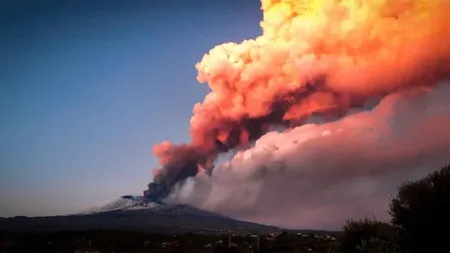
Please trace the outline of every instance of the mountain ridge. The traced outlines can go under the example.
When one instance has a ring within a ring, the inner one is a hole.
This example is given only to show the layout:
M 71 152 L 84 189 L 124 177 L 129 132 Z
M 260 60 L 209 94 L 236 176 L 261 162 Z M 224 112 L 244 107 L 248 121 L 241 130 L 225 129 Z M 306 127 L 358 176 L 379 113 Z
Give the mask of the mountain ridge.
M 145 197 L 139 196 L 126 195 L 108 203 L 101 207 L 95 208 L 85 212 L 80 213 L 79 215 L 83 215 L 103 213 L 114 212 L 122 212 L 138 210 L 147 210 L 151 211 L 156 214 L 161 214 L 165 215 L 170 214 L 186 214 L 203 215 L 219 217 L 227 217 L 221 214 L 211 212 L 202 210 L 191 206 L 186 205 L 172 204 L 165 204 L 161 202 L 156 202 L 151 199 Z
M 138 196 L 125 195 L 101 207 L 92 209 L 82 213 L 69 215 L 38 217 L 17 217 L 0 219 L 0 230 L 41 231 L 68 230 L 109 229 L 114 229 L 162 233 L 208 231 L 247 230 L 257 232 L 272 232 L 282 230 L 276 227 L 238 220 L 219 214 L 198 209 L 194 207 L 183 205 L 173 205 L 154 202 L 150 199 Z

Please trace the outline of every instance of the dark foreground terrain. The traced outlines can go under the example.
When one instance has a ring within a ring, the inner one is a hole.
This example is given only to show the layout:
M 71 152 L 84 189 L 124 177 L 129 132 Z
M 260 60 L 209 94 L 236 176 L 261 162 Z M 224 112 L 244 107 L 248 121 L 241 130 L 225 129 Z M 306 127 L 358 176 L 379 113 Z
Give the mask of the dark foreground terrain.
M 112 252 L 233 252 L 269 252 L 286 253 L 290 252 L 329 253 L 449 253 L 450 249 L 447 231 L 450 225 L 450 166 L 447 165 L 419 180 L 405 183 L 400 187 L 396 196 L 392 198 L 389 206 L 390 222 L 378 221 L 374 219 L 348 220 L 340 232 L 300 231 L 288 231 L 282 232 L 279 228 L 238 221 L 216 214 L 181 206 L 164 206 L 156 208 L 151 203 L 148 210 L 130 211 L 118 204 L 121 211 L 110 211 L 85 215 L 36 218 L 17 217 L 13 218 L 0 218 L 0 253 L 15 252 L 74 252 L 81 253 Z M 116 201 L 112 209 L 110 205 L 106 210 L 117 210 Z M 116 229 L 121 226 L 135 229 Z M 110 228 L 88 228 L 97 226 Z M 189 229 L 192 232 L 181 232 Z M 130 203 L 125 201 L 128 208 Z
M 280 228 L 236 220 L 219 214 L 199 210 L 192 207 L 176 205 L 157 205 L 137 199 L 122 198 L 98 212 L 76 215 L 44 217 L 24 217 L 0 218 L 0 252 L 85 252 L 200 252 L 295 252 L 327 252 L 330 246 L 336 239 L 325 232 L 315 231 L 289 231 L 283 232 Z M 139 210 L 129 210 L 129 206 L 135 207 L 137 202 Z M 122 208 L 124 202 L 127 208 Z
M 244 229 L 256 232 L 275 232 L 280 230 L 275 227 L 262 225 L 254 223 L 241 221 L 233 219 L 217 214 L 198 210 L 190 207 L 176 206 L 156 211 L 152 209 L 145 210 L 123 210 L 81 215 L 54 216 L 48 217 L 24 217 L 0 218 L 0 230 L 7 231 L 32 231 L 46 232 L 44 231 L 96 230 L 100 229 L 107 230 L 116 230 L 137 231 L 153 233 L 180 233 L 192 232 L 201 230 L 205 232 L 209 231 L 213 233 L 222 232 L 230 230 Z
M 270 233 L 257 235 L 243 230 L 235 233 L 221 234 L 186 233 L 162 234 L 113 230 L 86 230 L 84 231 L 27 232 L 0 232 L 0 252 L 81 252 L 85 253 L 102 252 L 201 252 L 219 252 L 327 252 L 336 240 L 333 235 L 325 234 L 297 233 Z

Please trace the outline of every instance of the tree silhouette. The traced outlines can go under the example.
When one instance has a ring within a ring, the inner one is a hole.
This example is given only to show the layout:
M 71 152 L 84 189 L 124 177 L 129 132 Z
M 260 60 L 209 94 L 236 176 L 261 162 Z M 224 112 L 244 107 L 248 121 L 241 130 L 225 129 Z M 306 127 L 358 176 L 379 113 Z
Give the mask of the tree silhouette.
M 449 252 L 450 248 L 448 241 L 448 230 L 450 227 L 450 166 L 448 165 L 443 167 L 439 170 L 430 174 L 422 179 L 416 181 L 404 183 L 399 189 L 398 194 L 391 200 L 390 207 L 390 213 L 392 217 L 392 224 L 399 230 L 401 248 L 410 250 L 408 252 Z
M 341 252 L 349 253 L 370 252 L 377 252 L 373 250 L 375 246 L 378 247 L 382 243 L 387 252 L 391 252 L 390 250 L 395 248 L 396 231 L 390 224 L 367 218 L 360 220 L 348 220 L 343 228 L 343 232 L 339 239 L 340 243 L 339 248 Z

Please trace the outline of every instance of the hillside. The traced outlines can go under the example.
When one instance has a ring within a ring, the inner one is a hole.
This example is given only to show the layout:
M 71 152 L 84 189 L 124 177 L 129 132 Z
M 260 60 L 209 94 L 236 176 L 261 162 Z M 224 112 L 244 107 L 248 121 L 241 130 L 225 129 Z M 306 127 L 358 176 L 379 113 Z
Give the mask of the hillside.
M 264 225 L 236 220 L 217 214 L 182 205 L 166 205 L 159 203 L 155 203 L 141 197 L 124 196 L 102 207 L 91 210 L 81 214 L 60 216 L 42 217 L 22 217 L 6 218 L 0 219 L 0 230 L 41 231 L 68 230 L 109 229 L 114 229 L 166 233 L 196 231 L 206 231 L 216 232 L 241 229 L 258 232 L 263 232 L 278 231 L 278 228 Z

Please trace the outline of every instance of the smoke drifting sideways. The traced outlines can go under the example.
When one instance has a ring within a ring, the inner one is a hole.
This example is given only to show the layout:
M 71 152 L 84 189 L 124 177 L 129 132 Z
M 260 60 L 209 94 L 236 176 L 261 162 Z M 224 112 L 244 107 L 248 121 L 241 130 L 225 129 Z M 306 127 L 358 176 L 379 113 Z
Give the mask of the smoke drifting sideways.
M 450 2 L 446 0 L 404 0 L 400 1 L 378 0 L 304 0 L 262 0 L 263 20 L 261 24 L 263 34 L 256 39 L 244 41 L 240 44 L 228 43 L 215 47 L 196 65 L 199 82 L 208 83 L 211 90 L 202 103 L 195 104 L 190 124 L 191 144 L 176 145 L 166 142 L 154 146 L 153 152 L 159 159 L 161 165 L 144 195 L 156 199 L 163 199 L 173 192 L 175 186 L 188 178 L 203 175 L 211 175 L 217 155 L 230 150 L 248 148 L 250 143 L 262 137 L 272 125 L 279 125 L 291 128 L 303 125 L 311 116 L 321 115 L 332 118 L 345 116 L 351 108 L 360 107 L 370 98 L 382 96 L 413 87 L 433 87 L 441 80 L 450 76 L 450 24 Z
M 239 152 L 229 161 L 216 168 L 210 177 L 202 175 L 188 179 L 182 184 L 178 184 L 170 198 L 170 202 L 192 205 L 202 209 L 221 213 L 235 218 L 288 228 L 341 229 L 344 222 L 351 217 L 355 219 L 375 216 L 383 221 L 388 219 L 389 200 L 403 181 L 417 179 L 429 172 L 449 162 L 450 144 L 450 88 L 449 83 L 443 83 L 433 90 L 417 89 L 400 92 L 387 96 L 372 110 L 356 110 L 346 117 L 336 121 L 320 124 L 309 123 L 295 128 L 277 132 L 270 132 L 261 137 L 252 148 Z

